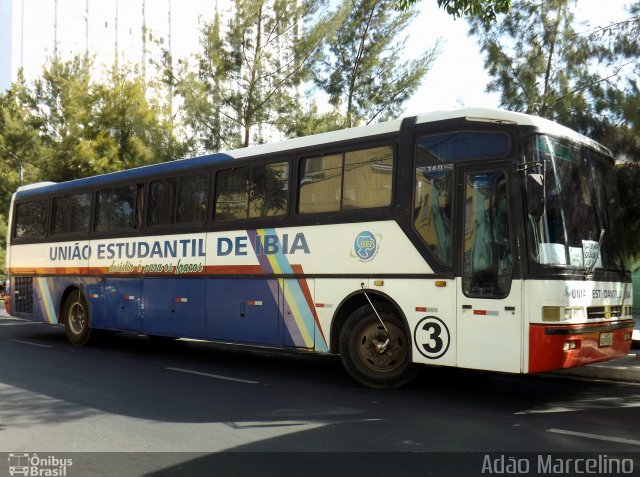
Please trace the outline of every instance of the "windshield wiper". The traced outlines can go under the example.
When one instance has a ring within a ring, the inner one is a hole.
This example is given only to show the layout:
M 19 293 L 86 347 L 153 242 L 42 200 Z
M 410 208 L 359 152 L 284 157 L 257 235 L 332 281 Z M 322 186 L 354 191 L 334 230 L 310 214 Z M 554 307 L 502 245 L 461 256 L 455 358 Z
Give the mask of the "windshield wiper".
M 592 262 L 589 266 L 585 267 L 585 270 L 583 275 L 583 279 L 585 280 L 593 275 L 597 262 L 601 255 L 601 250 L 603 238 L 605 233 L 605 229 L 603 227 L 600 232 L 600 236 L 599 236 L 597 253 Z

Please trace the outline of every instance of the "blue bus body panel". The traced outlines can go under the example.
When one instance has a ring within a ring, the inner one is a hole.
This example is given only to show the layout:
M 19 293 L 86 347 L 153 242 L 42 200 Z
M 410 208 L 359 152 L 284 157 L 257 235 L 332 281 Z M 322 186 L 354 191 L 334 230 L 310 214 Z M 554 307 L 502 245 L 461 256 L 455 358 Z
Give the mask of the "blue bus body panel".
M 124 330 L 139 331 L 142 329 L 142 325 L 141 310 L 140 306 L 142 298 L 142 281 L 138 278 L 106 278 L 103 287 L 104 292 L 102 297 L 104 301 L 106 327 Z
M 282 345 L 282 338 L 280 327 L 281 319 L 279 309 L 279 288 L 277 279 L 208 279 L 207 284 L 207 320 L 208 338 L 213 340 L 242 342 L 269 345 Z
M 12 313 L 17 316 L 53 324 L 62 323 L 63 294 L 71 287 L 79 287 L 87 302 L 92 328 L 145 332 L 144 334 L 275 346 L 314 349 L 314 342 L 306 344 L 301 336 L 299 327 L 292 322 L 294 312 L 281 286 L 297 287 L 297 280 L 249 278 L 180 278 L 142 277 L 111 278 L 61 276 L 63 277 L 33 277 L 33 310 L 25 313 Z M 298 304 L 296 308 L 304 311 L 303 317 L 306 321 L 313 320 L 311 312 Z M 313 325 L 305 324 L 306 328 L 314 341 Z M 315 348 L 319 351 L 326 350 L 326 346 L 319 346 L 315 336 Z
M 205 306 L 205 278 L 179 278 L 175 279 L 147 278 L 144 281 L 144 315 L 142 329 L 145 334 L 206 339 Z

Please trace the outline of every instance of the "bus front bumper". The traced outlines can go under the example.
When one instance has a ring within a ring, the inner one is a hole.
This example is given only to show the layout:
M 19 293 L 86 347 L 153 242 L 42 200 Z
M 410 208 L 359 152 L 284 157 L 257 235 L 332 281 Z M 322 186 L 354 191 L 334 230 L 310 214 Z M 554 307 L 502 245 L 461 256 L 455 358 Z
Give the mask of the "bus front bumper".
M 569 325 L 555 325 L 531 324 L 529 331 L 529 365 L 528 372 L 533 373 L 570 368 L 609 360 L 628 355 L 631 346 L 634 320 L 621 320 L 623 321 L 575 324 Z

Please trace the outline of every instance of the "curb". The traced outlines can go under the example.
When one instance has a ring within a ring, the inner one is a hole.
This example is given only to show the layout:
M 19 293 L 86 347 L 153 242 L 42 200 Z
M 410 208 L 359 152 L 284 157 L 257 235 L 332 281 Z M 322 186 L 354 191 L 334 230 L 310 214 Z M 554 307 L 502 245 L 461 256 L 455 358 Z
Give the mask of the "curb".
M 636 350 L 631 350 L 631 352 L 627 357 L 615 359 L 611 361 L 578 367 L 555 372 L 554 374 L 569 376 L 577 376 L 587 378 L 631 382 L 640 382 L 640 352 Z

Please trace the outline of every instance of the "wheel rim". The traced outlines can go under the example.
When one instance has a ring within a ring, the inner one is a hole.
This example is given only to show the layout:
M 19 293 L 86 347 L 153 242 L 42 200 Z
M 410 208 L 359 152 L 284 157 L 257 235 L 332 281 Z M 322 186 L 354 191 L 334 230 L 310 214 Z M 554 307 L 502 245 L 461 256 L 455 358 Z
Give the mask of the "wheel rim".
M 69 311 L 67 322 L 71 332 L 75 335 L 79 335 L 82 334 L 86 326 L 86 313 L 83 306 L 79 303 L 74 303 Z
M 391 373 L 402 367 L 406 362 L 407 353 L 408 353 L 407 345 L 403 330 L 394 323 L 385 323 L 387 330 L 378 322 L 372 322 L 364 327 L 357 337 L 357 354 L 360 362 L 368 369 L 377 373 Z M 384 345 L 388 338 L 388 345 Z

